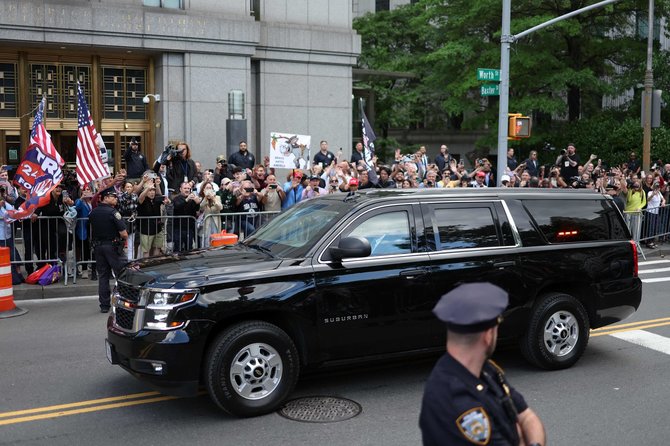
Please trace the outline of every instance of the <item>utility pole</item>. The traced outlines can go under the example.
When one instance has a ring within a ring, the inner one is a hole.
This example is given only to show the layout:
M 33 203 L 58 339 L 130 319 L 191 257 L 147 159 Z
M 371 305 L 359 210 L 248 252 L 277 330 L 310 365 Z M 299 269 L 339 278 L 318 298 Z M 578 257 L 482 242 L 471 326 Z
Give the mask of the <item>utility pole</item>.
M 500 81 L 498 143 L 497 183 L 500 187 L 500 182 L 506 166 L 508 126 L 509 100 L 509 82 L 510 50 L 511 44 L 520 38 L 545 27 L 587 11 L 605 6 L 620 0 L 605 0 L 568 13 L 540 24 L 515 35 L 510 35 L 511 23 L 511 0 L 503 0 L 502 13 L 501 46 Z M 651 72 L 651 45 L 648 49 L 647 75 L 645 77 L 645 98 L 647 94 L 647 77 L 649 77 L 648 115 L 649 135 L 651 135 L 651 88 L 653 84 L 653 78 Z M 653 0 L 650 0 L 650 27 L 653 33 Z M 645 171 L 649 169 L 649 152 L 647 154 Z M 650 39 L 653 39 L 653 34 L 650 34 Z M 645 136 L 647 127 L 645 124 Z
M 650 165 L 652 114 L 652 97 L 653 79 L 652 56 L 653 44 L 654 22 L 654 0 L 649 0 L 648 23 L 647 49 L 646 68 L 644 82 L 644 116 L 643 139 L 642 169 L 646 172 L 649 172 Z

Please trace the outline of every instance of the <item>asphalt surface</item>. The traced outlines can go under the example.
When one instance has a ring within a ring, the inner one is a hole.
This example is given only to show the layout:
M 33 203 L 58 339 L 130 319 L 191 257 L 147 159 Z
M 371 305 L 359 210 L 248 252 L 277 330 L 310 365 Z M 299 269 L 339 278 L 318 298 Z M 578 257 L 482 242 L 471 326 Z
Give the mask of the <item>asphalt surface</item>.
M 362 405 L 362 411 L 356 418 L 329 424 L 296 422 L 275 414 L 249 419 L 236 419 L 221 413 L 205 396 L 189 399 L 174 399 L 157 394 L 117 366 L 110 365 L 104 356 L 105 315 L 99 313 L 95 297 L 60 299 L 36 299 L 16 302 L 30 311 L 24 316 L 0 320 L 0 445 L 107 445 L 132 444 L 155 445 L 191 444 L 254 445 L 260 444 L 343 445 L 420 445 L 420 434 L 417 423 L 423 386 L 436 358 L 318 374 L 300 381 L 293 397 L 320 395 L 345 397 Z M 670 312 L 666 277 L 670 262 L 656 256 L 640 266 L 642 280 L 664 280 L 645 283 L 643 303 L 639 311 L 616 329 L 593 334 L 585 354 L 574 368 L 553 372 L 539 371 L 525 363 L 516 349 L 500 350 L 494 358 L 506 369 L 509 379 L 523 394 L 545 423 L 550 445 L 663 445 L 668 443 L 667 402 L 670 397 Z

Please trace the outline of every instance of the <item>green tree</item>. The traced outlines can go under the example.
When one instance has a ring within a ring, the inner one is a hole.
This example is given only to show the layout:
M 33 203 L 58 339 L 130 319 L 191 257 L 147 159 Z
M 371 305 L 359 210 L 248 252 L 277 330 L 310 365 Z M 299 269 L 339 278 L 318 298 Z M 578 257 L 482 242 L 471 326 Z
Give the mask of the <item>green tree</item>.
M 497 130 L 498 99 L 480 97 L 476 71 L 477 67 L 498 67 L 500 59 L 501 0 L 420 0 L 389 12 L 370 14 L 356 20 L 353 27 L 363 36 L 360 66 L 372 69 L 413 72 L 416 77 L 404 80 L 372 79 L 367 86 L 374 91 L 377 99 L 377 127 L 384 129 L 391 127 L 409 128 L 418 121 L 432 127 L 490 128 L 490 132 L 478 145 L 495 146 Z M 643 79 L 646 54 L 646 34 L 647 1 L 624 1 L 582 14 L 522 38 L 512 46 L 510 73 L 510 110 L 533 115 L 535 143 L 553 136 L 558 128 L 568 134 L 579 131 L 579 127 L 572 128 L 578 121 L 602 114 L 603 96 L 615 97 L 636 87 Z M 583 0 L 513 0 L 512 5 L 512 34 L 516 33 L 596 1 Z M 665 74 L 670 55 L 656 49 L 657 85 L 670 85 L 670 74 Z M 628 106 L 609 115 L 607 119 L 639 118 L 639 98 Z M 656 16 L 668 16 L 670 0 L 656 0 Z

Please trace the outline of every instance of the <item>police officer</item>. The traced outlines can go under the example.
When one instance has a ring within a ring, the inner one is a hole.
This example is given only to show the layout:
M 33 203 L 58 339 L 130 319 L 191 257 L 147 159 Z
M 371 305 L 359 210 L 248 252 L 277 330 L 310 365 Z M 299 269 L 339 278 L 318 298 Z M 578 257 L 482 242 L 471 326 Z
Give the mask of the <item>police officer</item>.
M 118 277 L 124 262 L 122 257 L 124 242 L 128 236 L 125 223 L 121 215 L 116 208 L 118 201 L 117 192 L 113 186 L 100 192 L 101 203 L 91 211 L 89 217 L 92 233 L 92 243 L 94 250 L 99 280 L 99 293 L 100 311 L 108 314 L 110 307 L 110 289 L 109 282 L 112 269 Z
M 509 385 L 501 369 L 489 359 L 495 350 L 499 324 L 502 320 L 502 313 L 508 304 L 508 295 L 503 289 L 489 283 L 462 284 L 443 296 L 432 312 L 447 325 L 447 352 L 440 358 L 426 383 L 419 423 L 424 445 L 467 445 L 478 444 L 516 446 L 523 444 L 527 446 L 545 446 L 545 432 L 542 422 L 532 409 L 528 407 L 522 395 Z

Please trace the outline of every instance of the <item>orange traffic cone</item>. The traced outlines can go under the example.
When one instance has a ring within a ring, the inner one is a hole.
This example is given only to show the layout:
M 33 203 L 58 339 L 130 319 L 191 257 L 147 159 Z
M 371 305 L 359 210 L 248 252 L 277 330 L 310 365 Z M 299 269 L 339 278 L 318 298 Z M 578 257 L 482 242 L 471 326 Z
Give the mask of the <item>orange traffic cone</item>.
M 10 255 L 10 248 L 6 247 L 0 247 L 0 319 L 23 315 L 29 311 L 27 310 L 19 308 L 14 304 Z

